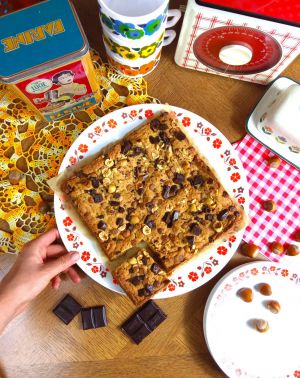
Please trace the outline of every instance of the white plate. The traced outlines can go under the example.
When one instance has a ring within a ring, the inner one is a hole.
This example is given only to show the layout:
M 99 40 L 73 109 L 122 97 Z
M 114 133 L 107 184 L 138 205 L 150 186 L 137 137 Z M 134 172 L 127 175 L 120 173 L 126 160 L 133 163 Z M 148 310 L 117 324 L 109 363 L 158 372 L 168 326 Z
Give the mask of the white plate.
M 266 147 L 294 166 L 298 169 L 300 169 L 300 153 L 290 151 L 287 144 L 281 144 L 276 141 L 273 137 L 260 131 L 257 126 L 262 118 L 279 95 L 290 86 L 296 83 L 295 81 L 290 79 L 286 77 L 281 77 L 276 79 L 256 106 L 250 115 L 247 121 L 246 125 L 246 129 L 249 134 L 261 143 Z
M 270 262 L 254 262 L 237 267 L 224 276 L 213 289 L 207 301 L 204 313 L 204 332 L 207 344 L 211 354 L 222 370 L 230 377 L 267 378 L 300 377 L 300 354 L 299 350 L 300 330 L 299 316 L 300 312 L 300 275 L 291 268 L 287 268 Z M 258 318 L 268 320 L 270 328 L 267 332 L 261 333 L 250 326 L 251 320 Z M 243 301 L 237 296 L 237 291 L 244 287 L 252 288 L 254 295 L 253 300 L 250 304 Z M 271 313 L 266 307 L 266 301 L 271 299 L 277 300 L 281 305 L 281 311 L 277 314 Z M 268 297 L 258 293 L 257 284 L 265 282 L 272 286 L 272 295 Z
M 233 196 L 248 210 L 248 188 L 244 170 L 236 152 L 230 143 L 219 130 L 198 115 L 177 107 L 170 107 L 176 114 L 196 144 L 215 170 L 228 192 Z M 115 111 L 99 119 L 86 129 L 77 139 L 69 149 L 61 165 L 59 173 L 63 172 L 66 168 L 89 156 L 93 155 L 105 146 L 123 138 L 128 133 L 166 108 L 163 104 L 142 104 L 132 106 Z M 71 212 L 66 208 L 59 197 L 55 194 L 55 213 L 57 225 L 63 241 L 69 251 L 76 250 L 81 253 L 81 259 L 78 264 L 89 276 L 102 285 L 116 292 L 123 293 L 122 289 L 116 284 L 109 270 L 105 264 L 106 259 L 95 238 L 90 238 L 80 231 L 78 224 L 74 223 Z M 242 239 L 243 231 L 233 234 L 226 240 L 222 240 L 219 246 L 204 254 L 200 254 L 194 259 L 175 271 L 166 290 L 157 294 L 154 298 L 164 298 L 179 295 L 190 291 L 204 284 L 219 272 L 227 263 L 233 255 Z

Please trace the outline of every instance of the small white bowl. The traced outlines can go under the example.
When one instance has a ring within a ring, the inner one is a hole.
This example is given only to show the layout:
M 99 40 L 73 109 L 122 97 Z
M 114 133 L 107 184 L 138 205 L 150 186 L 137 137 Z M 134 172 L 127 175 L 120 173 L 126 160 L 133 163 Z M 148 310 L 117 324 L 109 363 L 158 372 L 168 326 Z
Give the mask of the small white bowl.
M 286 77 L 280 77 L 274 81 L 248 118 L 246 126 L 247 131 L 256 139 L 285 160 L 300 170 L 300 85 L 296 82 Z

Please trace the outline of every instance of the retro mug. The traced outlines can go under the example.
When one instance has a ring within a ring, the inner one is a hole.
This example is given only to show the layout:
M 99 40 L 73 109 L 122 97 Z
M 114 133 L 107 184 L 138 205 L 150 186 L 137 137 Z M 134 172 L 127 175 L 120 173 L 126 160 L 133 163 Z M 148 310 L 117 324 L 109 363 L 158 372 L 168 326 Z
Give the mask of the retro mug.
M 176 32 L 173 30 L 167 30 L 158 37 L 153 40 L 148 40 L 128 41 L 127 40 L 125 44 L 116 37 L 105 32 L 103 34 L 103 39 L 106 49 L 110 50 L 111 54 L 116 60 L 123 59 L 125 64 L 142 64 L 146 63 L 151 60 L 154 56 L 158 54 L 162 47 L 170 44 L 174 40 L 176 36 Z
M 138 40 L 142 38 L 148 38 L 156 34 L 162 33 L 165 29 L 173 26 L 177 23 L 181 16 L 181 12 L 176 9 L 168 10 L 168 6 L 169 0 L 154 0 L 150 1 L 140 0 L 123 1 L 113 0 L 98 0 L 100 7 L 101 22 L 104 30 L 114 34 L 125 40 Z

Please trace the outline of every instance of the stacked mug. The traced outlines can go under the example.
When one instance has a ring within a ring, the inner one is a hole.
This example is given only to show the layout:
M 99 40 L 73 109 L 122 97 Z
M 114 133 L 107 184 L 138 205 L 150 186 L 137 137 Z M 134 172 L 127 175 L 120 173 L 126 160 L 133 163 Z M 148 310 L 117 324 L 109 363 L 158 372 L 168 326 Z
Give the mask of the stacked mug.
M 144 76 L 153 71 L 158 64 L 160 59 L 162 47 L 170 44 L 175 38 L 176 32 L 167 28 L 174 26 L 180 18 L 181 12 L 176 9 L 168 10 L 168 6 L 169 0 L 153 0 L 149 1 L 141 0 L 98 0 L 100 7 L 100 16 L 103 32 L 103 39 L 109 63 L 121 74 L 132 77 L 139 77 Z

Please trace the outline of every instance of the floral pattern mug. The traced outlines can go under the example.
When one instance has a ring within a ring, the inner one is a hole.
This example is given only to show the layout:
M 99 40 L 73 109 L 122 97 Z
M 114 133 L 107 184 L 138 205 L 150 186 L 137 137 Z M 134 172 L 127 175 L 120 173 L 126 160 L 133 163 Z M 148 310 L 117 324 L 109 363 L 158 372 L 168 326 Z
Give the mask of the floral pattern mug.
M 164 29 L 174 26 L 181 17 L 181 12 L 176 9 L 168 10 L 168 4 L 169 0 L 152 0 L 151 2 L 147 2 L 144 0 L 135 0 L 130 2 L 116 2 L 112 0 L 98 0 L 100 7 L 100 16 L 103 29 L 124 39 L 134 40 L 138 40 L 142 38 L 149 37 L 158 33 L 162 33 Z
M 161 34 L 157 40 L 151 41 L 150 40 L 150 44 L 145 42 L 142 44 L 138 44 L 138 42 L 125 43 L 121 43 L 118 39 L 112 37 L 104 32 L 103 35 L 103 40 L 105 45 L 113 54 L 116 58 L 120 58 L 131 61 L 135 61 L 140 59 L 145 61 L 154 54 L 159 52 L 162 46 L 165 46 L 169 44 L 174 40 L 176 36 L 176 32 L 172 30 L 167 30 Z

